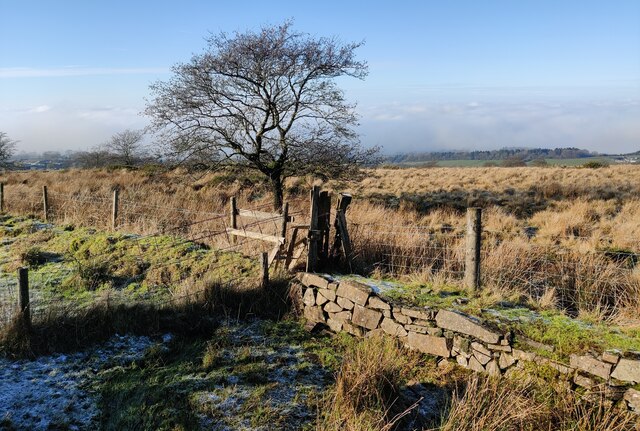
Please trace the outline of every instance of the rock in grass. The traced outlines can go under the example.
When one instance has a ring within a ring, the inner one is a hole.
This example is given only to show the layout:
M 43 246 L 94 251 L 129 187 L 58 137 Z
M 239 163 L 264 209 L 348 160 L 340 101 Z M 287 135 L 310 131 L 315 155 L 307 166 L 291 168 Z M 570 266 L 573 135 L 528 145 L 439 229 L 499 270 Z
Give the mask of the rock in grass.
M 631 388 L 626 391 L 624 395 L 624 399 L 627 403 L 630 409 L 636 413 L 640 413 L 640 391 L 635 389 Z

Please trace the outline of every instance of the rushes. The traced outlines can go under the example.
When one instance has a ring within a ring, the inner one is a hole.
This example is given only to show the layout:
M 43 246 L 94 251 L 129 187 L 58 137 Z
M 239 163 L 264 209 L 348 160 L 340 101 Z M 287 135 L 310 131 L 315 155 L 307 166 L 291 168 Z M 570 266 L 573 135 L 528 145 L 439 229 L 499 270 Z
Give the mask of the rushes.
M 411 358 L 401 351 L 397 341 L 388 337 L 376 336 L 356 342 L 349 346 L 344 356 L 341 368 L 337 374 L 334 388 L 327 396 L 321 409 L 323 414 L 317 427 L 318 431 L 380 431 L 392 429 L 400 416 L 393 413 L 393 408 L 399 396 L 400 387 L 408 371 L 412 368 Z
M 520 370 L 500 379 L 473 373 L 444 371 L 446 367 L 424 364 L 417 355 L 402 349 L 394 339 L 376 336 L 355 341 L 347 346 L 334 386 L 318 407 L 320 414 L 316 427 L 317 431 L 369 431 L 417 429 L 435 431 L 631 431 L 637 426 L 637 416 L 597 396 L 585 397 L 562 385 L 552 385 L 540 378 Z M 432 388 L 430 395 L 433 399 L 407 403 L 405 396 L 411 392 L 406 382 L 414 382 L 416 377 Z

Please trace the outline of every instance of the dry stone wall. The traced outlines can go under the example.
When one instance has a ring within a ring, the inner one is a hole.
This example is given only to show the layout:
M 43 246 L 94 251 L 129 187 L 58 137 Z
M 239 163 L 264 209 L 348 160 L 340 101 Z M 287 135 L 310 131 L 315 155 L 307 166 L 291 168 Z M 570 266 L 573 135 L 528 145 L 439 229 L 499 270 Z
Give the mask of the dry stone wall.
M 351 280 L 337 280 L 329 276 L 310 273 L 300 273 L 297 278 L 300 295 L 302 299 L 304 316 L 309 323 L 325 325 L 334 332 L 346 332 L 359 337 L 381 332 L 397 338 L 409 348 L 452 361 L 465 368 L 494 375 L 500 375 L 530 363 L 544 364 L 556 370 L 561 378 L 583 388 L 601 393 L 614 400 L 623 400 L 631 410 L 640 413 L 640 392 L 631 386 L 640 384 L 640 356 L 611 351 L 596 355 L 572 355 L 567 363 L 558 362 L 521 348 L 515 348 L 515 338 L 511 332 L 501 332 L 477 318 L 452 310 L 414 307 L 393 303 L 387 299 L 379 296 L 367 285 Z M 551 347 L 526 339 L 519 339 L 519 346 L 528 345 L 536 349 L 546 349 Z

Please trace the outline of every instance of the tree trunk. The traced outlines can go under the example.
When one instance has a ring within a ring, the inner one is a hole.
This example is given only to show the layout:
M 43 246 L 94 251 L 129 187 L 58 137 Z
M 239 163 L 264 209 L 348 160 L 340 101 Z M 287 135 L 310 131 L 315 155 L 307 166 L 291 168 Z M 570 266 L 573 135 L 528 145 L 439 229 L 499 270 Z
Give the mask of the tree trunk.
M 281 212 L 283 204 L 283 194 L 284 182 L 280 175 L 272 175 L 270 178 L 272 187 L 273 197 L 273 201 L 274 211 Z

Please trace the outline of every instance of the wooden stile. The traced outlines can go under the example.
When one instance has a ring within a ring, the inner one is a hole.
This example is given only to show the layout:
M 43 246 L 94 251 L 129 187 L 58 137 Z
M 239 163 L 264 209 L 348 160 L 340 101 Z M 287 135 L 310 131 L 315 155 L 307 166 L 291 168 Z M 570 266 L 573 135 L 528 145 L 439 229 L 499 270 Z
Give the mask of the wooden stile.
M 308 272 L 315 272 L 317 267 L 318 253 L 318 245 L 320 238 L 320 233 L 318 229 L 319 220 L 319 210 L 320 190 L 320 186 L 313 186 L 311 193 L 310 224 L 308 234 L 308 250 L 306 270 Z
M 237 229 L 227 228 L 225 231 L 231 235 L 238 236 L 271 242 L 279 244 L 284 244 L 285 238 L 261 233 L 257 232 L 249 231 L 242 229 Z

